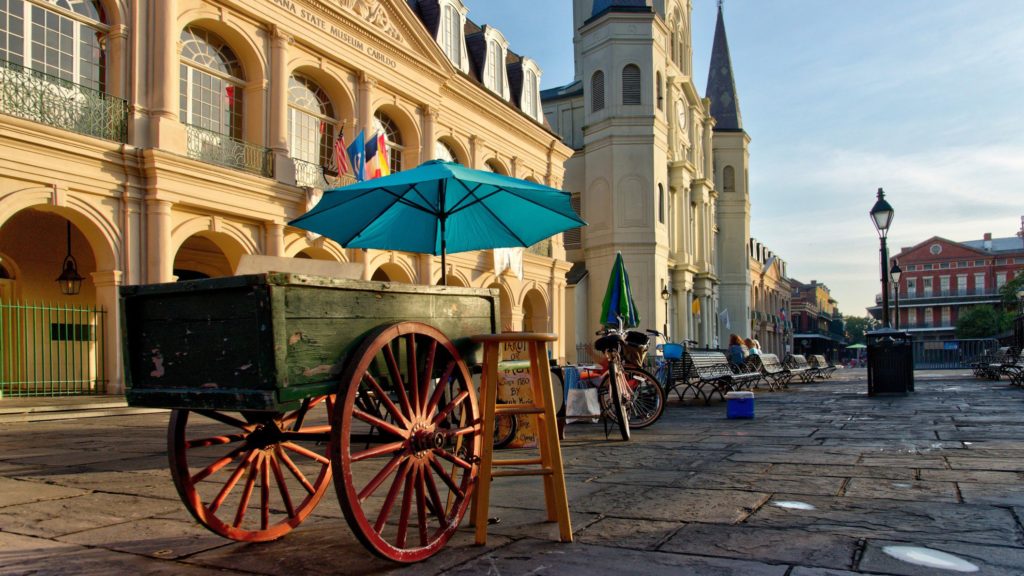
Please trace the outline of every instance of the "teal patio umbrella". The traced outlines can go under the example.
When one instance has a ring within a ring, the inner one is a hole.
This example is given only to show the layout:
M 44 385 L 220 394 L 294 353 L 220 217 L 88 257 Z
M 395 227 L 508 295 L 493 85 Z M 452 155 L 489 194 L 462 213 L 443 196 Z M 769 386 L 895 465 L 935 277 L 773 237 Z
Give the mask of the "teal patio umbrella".
M 560 232 L 587 224 L 572 210 L 569 194 L 551 187 L 495 173 L 471 169 L 456 163 L 432 160 L 410 170 L 326 191 L 319 203 L 307 213 L 291 221 L 291 225 L 331 238 L 346 248 L 375 248 L 440 255 L 442 259 L 442 284 L 446 280 L 445 254 L 492 248 L 527 247 Z
M 601 318 L 604 325 L 617 328 L 619 324 L 617 317 L 621 315 L 624 329 L 639 326 L 640 316 L 633 298 L 627 272 L 620 251 L 616 257 L 606 290 L 602 306 Z

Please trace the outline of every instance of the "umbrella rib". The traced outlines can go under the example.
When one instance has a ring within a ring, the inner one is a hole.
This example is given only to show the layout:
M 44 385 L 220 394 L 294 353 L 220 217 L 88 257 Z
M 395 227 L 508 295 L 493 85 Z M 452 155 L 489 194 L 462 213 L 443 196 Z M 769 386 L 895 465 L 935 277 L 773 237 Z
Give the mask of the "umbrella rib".
M 424 212 L 430 214 L 434 214 L 434 212 L 430 211 L 415 203 L 405 199 L 404 194 L 414 189 L 419 194 L 415 184 L 410 184 L 403 194 L 398 194 L 387 188 L 374 188 L 356 198 L 361 197 L 371 192 L 383 192 L 392 196 L 396 199 L 396 203 L 402 204 Z M 349 237 L 345 242 L 341 242 L 342 247 L 347 247 L 349 243 L 359 236 L 378 220 L 377 219 L 395 204 L 392 204 L 385 207 L 372 218 L 368 219 L 367 223 L 361 228 Z
M 521 200 L 528 202 L 549 211 L 570 218 L 563 213 L 551 207 L 536 201 L 518 192 L 508 188 L 500 187 L 496 187 L 493 191 L 481 196 L 475 195 L 475 190 L 470 192 L 473 194 L 474 201 L 450 210 L 449 214 L 468 208 L 477 203 L 481 203 L 488 198 L 501 192 L 506 192 L 515 196 Z M 555 189 L 551 189 L 557 192 L 561 192 Z M 579 221 L 578 217 L 574 218 Z

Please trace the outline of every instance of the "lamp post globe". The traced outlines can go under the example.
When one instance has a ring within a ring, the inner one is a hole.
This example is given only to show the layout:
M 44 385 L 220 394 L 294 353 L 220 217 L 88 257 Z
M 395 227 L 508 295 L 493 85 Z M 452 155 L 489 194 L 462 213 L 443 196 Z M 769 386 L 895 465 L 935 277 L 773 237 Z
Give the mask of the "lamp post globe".
M 879 235 L 880 241 L 881 280 L 882 284 L 882 320 L 884 328 L 890 327 L 889 312 L 888 280 L 889 276 L 886 237 L 894 216 L 893 207 L 885 200 L 883 188 L 878 188 L 876 202 L 869 213 L 873 223 Z
M 900 286 L 900 279 L 902 275 L 902 271 L 895 259 L 889 273 L 890 277 L 894 285 L 895 305 L 895 320 L 894 322 L 896 330 L 900 330 L 900 308 L 899 304 Z

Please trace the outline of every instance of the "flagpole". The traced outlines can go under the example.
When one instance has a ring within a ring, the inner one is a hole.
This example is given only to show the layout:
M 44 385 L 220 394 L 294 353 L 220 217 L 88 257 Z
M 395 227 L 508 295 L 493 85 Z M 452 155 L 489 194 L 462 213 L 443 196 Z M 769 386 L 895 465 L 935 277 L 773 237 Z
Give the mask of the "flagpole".
M 445 213 L 446 179 L 439 180 L 439 203 L 440 223 L 441 245 L 441 267 L 442 265 L 441 282 L 441 286 L 447 286 L 446 279 L 446 241 L 445 230 L 447 213 Z

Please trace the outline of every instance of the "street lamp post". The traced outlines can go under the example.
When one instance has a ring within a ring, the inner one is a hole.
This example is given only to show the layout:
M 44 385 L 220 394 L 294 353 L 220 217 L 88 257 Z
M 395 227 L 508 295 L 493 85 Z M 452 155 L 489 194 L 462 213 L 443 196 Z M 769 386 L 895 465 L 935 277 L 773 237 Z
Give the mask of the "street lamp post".
M 663 328 L 664 328 L 663 332 L 665 340 L 669 341 L 668 327 L 669 321 L 669 303 L 671 296 L 670 292 L 667 285 L 663 285 L 660 295 L 665 304 L 665 320 Z
M 1015 327 L 1016 345 L 1018 350 L 1024 349 L 1024 288 L 1017 290 L 1016 294 L 1018 301 L 1018 314 L 1015 323 Z
M 892 267 L 889 272 L 890 277 L 894 285 L 895 305 L 895 329 L 900 330 L 900 308 L 899 304 L 900 282 L 902 271 L 898 265 L 898 262 L 894 260 Z
M 890 204 L 884 199 L 884 192 L 882 188 L 878 188 L 876 202 L 871 210 L 870 215 L 879 235 L 880 243 L 881 276 L 882 288 L 882 304 L 883 326 L 887 328 L 890 327 L 889 316 L 888 273 L 888 255 L 886 237 L 894 215 L 894 211 Z

